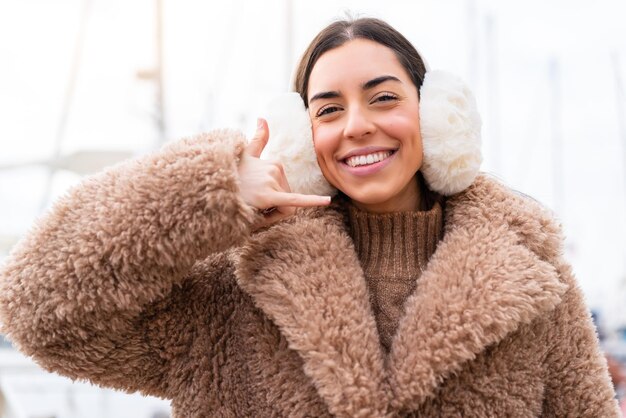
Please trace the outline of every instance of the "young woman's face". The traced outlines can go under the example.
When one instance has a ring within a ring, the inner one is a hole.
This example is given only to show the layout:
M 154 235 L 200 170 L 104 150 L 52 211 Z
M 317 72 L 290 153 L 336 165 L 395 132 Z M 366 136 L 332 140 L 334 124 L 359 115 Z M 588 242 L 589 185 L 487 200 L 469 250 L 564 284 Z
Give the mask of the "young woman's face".
M 422 163 L 422 142 L 420 133 L 418 93 L 408 74 L 391 49 L 373 41 L 357 39 L 324 53 L 313 66 L 308 85 L 309 111 L 312 122 L 314 144 L 319 164 L 326 179 L 364 209 L 377 212 L 417 209 L 420 202 L 416 174 Z

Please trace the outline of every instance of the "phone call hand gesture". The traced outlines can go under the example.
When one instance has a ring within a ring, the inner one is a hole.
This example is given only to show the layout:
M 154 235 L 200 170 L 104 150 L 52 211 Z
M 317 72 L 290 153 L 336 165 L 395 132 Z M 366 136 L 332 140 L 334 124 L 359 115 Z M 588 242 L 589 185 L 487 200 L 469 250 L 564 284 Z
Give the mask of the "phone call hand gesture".
M 273 162 L 259 159 L 261 154 L 269 139 L 269 130 L 265 119 L 258 119 L 257 130 L 254 137 L 247 146 L 243 153 L 238 169 L 240 184 L 240 192 L 245 202 L 258 209 L 264 213 L 264 221 L 259 227 L 266 226 L 292 215 L 297 207 L 325 206 L 330 203 L 330 196 L 307 195 L 291 192 L 283 167 L 280 163 Z

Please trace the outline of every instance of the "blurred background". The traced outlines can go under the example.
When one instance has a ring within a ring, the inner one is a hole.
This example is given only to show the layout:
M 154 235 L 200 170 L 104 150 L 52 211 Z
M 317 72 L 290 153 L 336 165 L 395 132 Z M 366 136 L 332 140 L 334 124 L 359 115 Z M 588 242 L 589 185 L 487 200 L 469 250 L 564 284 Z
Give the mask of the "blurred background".
M 379 17 L 388 21 L 414 43 L 433 69 L 444 69 L 462 76 L 475 91 L 483 119 L 484 169 L 551 208 L 562 223 L 566 236 L 566 252 L 594 315 L 620 396 L 624 395 L 623 365 L 626 359 L 626 234 L 626 24 L 626 1 L 538 0 L 515 1 L 477 0 L 348 1 L 238 0 L 207 2 L 184 0 L 0 0 L 0 264 L 20 237 L 59 195 L 86 176 L 118 161 L 152 151 L 170 140 L 221 127 L 239 128 L 251 136 L 257 118 L 270 98 L 287 90 L 294 65 L 313 35 L 332 20 L 346 15 Z M 9 341 L 0 339 L 0 417 L 28 418 L 103 417 L 168 417 L 170 405 L 165 401 L 99 389 L 46 373 L 11 348 Z

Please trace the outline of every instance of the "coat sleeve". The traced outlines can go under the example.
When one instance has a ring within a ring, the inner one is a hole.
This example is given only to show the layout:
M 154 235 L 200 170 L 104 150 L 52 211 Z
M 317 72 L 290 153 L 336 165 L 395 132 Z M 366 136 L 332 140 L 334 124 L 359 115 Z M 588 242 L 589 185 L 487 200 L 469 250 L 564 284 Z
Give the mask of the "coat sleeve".
M 561 276 L 570 287 L 563 296 L 562 301 L 546 323 L 547 352 L 545 358 L 544 368 L 546 375 L 542 417 L 621 417 L 615 397 L 615 392 L 608 373 L 605 357 L 600 349 L 596 332 L 581 292 L 577 285 L 568 265 L 560 265 Z
M 153 155 L 119 165 L 82 183 L 59 201 L 36 225 L 16 247 L 0 270 L 0 328 L 18 348 L 48 370 L 55 371 L 74 379 L 86 379 L 101 385 L 167 397 L 177 361 L 184 358 L 193 337 L 193 327 L 189 320 L 181 321 L 194 315 L 196 293 L 190 272 L 195 263 L 234 245 L 249 235 L 251 225 L 259 215 L 240 198 L 236 165 L 246 142 L 241 134 L 229 131 L 217 131 L 172 143 Z

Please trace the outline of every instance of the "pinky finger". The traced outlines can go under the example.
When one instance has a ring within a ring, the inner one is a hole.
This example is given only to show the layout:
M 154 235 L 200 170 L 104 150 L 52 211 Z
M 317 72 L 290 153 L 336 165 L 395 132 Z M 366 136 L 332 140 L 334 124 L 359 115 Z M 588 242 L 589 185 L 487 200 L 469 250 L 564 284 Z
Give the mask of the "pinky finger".
M 309 195 L 305 194 L 282 192 L 280 192 L 275 194 L 272 198 L 273 203 L 277 206 L 290 206 L 303 207 L 326 206 L 331 202 L 331 197 L 329 196 Z

